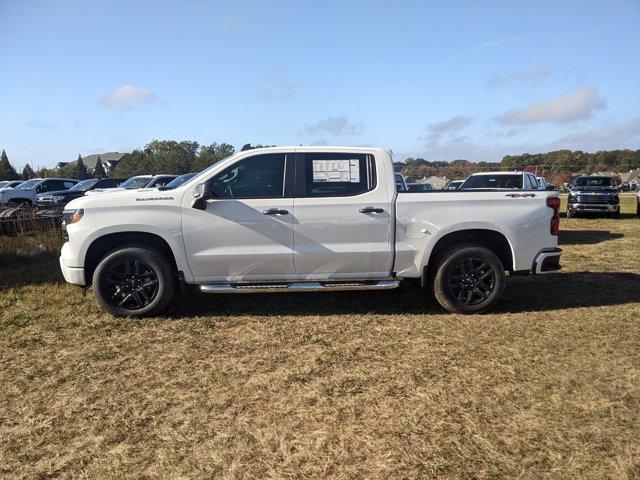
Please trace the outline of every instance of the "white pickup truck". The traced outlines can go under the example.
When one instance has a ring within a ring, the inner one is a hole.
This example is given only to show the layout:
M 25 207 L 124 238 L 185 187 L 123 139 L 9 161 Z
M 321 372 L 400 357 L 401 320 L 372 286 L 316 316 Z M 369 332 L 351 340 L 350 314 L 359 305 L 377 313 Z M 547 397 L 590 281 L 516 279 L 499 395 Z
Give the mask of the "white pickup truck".
M 467 313 L 482 312 L 494 306 L 504 292 L 505 274 L 539 273 L 559 269 L 561 250 L 557 248 L 559 199 L 556 191 L 461 191 L 397 192 L 390 150 L 346 147 L 282 147 L 242 151 L 208 168 L 184 184 L 172 190 L 123 191 L 79 198 L 68 203 L 63 227 L 69 237 L 61 251 L 60 264 L 66 281 L 81 286 L 92 285 L 102 308 L 117 316 L 146 316 L 160 312 L 169 304 L 178 286 L 195 283 L 204 293 L 223 294 L 231 293 L 393 289 L 403 280 L 413 279 L 432 289 L 438 302 L 449 311 Z

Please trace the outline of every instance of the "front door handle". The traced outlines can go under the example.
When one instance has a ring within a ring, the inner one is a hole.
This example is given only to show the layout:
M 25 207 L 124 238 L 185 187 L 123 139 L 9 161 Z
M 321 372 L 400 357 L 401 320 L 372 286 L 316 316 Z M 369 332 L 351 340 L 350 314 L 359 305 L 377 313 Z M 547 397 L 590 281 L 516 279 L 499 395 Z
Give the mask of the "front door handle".
M 382 213 L 385 211 L 381 208 L 377 208 L 373 207 L 368 206 L 370 207 L 365 207 L 360 209 L 359 212 L 364 214 L 371 213 Z
M 282 210 L 275 208 L 271 208 L 267 210 L 264 210 L 262 213 L 266 215 L 287 215 L 289 212 L 286 210 Z

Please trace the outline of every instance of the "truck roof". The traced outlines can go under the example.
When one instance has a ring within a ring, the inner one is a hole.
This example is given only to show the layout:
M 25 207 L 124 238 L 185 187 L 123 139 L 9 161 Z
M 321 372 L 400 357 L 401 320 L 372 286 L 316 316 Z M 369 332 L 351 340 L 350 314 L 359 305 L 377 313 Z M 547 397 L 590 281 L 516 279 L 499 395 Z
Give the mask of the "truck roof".
M 471 175 L 478 175 L 476 176 L 485 175 L 512 175 L 517 174 L 515 175 L 526 173 L 522 171 L 491 171 L 489 172 L 478 172 Z
M 270 147 L 251 149 L 250 152 L 273 152 L 292 151 L 292 150 L 300 152 L 331 152 L 335 151 L 359 153 L 367 153 L 377 151 L 392 154 L 391 150 L 387 148 L 373 147 L 342 146 L 317 146 L 311 145 L 307 146 L 301 145 L 296 146 L 284 146 Z

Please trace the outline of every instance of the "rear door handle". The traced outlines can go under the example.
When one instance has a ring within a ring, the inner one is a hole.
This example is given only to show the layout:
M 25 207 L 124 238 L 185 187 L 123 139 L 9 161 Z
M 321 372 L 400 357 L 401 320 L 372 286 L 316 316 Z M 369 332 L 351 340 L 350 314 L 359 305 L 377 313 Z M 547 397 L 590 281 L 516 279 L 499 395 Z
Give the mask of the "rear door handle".
M 381 208 L 369 207 L 364 207 L 359 210 L 359 212 L 364 214 L 371 213 L 382 213 L 385 211 Z
M 289 212 L 286 210 L 282 210 L 275 208 L 271 208 L 267 210 L 264 210 L 262 213 L 266 215 L 287 215 Z

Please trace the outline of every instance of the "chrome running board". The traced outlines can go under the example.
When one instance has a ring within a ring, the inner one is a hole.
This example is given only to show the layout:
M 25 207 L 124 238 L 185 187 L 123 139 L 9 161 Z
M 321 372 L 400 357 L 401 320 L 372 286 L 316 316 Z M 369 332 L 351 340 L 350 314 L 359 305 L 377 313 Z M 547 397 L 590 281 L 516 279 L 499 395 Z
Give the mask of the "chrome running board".
M 326 291 L 365 290 L 390 290 L 398 287 L 400 283 L 396 280 L 380 280 L 376 281 L 356 281 L 342 282 L 338 281 L 316 282 L 271 283 L 233 284 L 226 283 L 220 284 L 212 284 L 200 285 L 200 290 L 205 293 L 219 294 L 234 293 L 253 293 L 276 292 L 303 292 Z

